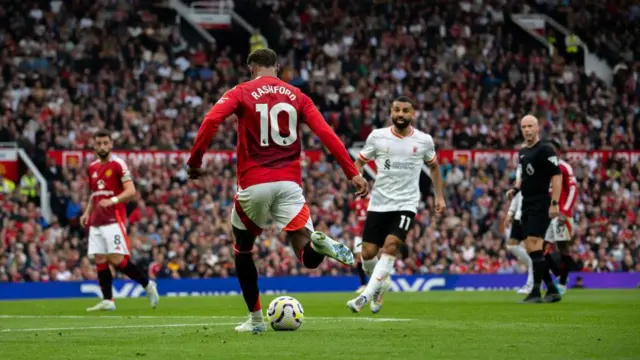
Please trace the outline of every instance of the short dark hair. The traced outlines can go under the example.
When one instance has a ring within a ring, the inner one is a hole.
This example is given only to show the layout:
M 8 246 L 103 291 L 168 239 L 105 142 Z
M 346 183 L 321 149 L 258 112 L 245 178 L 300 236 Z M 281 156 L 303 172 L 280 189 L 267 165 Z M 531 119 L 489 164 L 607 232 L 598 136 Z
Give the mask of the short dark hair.
M 263 48 L 261 49 L 257 49 L 250 53 L 247 59 L 247 65 L 252 66 L 254 65 L 267 68 L 271 67 L 275 67 L 277 64 L 277 57 L 276 53 L 272 50 L 267 48 Z
M 415 107 L 413 101 L 407 96 L 399 96 L 394 99 L 393 102 L 396 102 L 409 103 L 413 109 Z
M 112 140 L 112 136 L 111 132 L 105 129 L 101 129 L 94 132 L 93 137 L 94 139 L 100 137 L 107 137 Z
M 556 150 L 557 151 L 563 151 L 563 146 L 560 140 L 556 138 L 552 138 L 548 141 Z

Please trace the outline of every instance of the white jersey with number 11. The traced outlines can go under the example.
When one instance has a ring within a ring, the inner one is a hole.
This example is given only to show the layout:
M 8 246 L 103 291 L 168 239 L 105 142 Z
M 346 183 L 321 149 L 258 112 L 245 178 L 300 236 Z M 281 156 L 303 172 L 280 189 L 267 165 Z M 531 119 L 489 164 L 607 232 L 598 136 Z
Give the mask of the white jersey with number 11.
M 368 210 L 377 212 L 406 211 L 416 212 L 419 204 L 421 195 L 419 185 L 420 173 L 425 162 L 430 163 L 436 161 L 436 152 L 432 137 L 426 133 L 413 129 L 407 136 L 402 136 L 396 133 L 391 126 L 374 130 L 368 137 L 365 145 L 359 154 L 359 158 L 366 162 L 375 160 L 377 171 L 376 179 L 369 204 Z

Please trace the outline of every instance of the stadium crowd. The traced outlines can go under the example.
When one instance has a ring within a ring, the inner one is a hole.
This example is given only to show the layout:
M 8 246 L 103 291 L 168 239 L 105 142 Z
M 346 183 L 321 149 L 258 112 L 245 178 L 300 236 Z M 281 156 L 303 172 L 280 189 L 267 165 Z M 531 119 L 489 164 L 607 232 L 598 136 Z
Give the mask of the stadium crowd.
M 544 136 L 558 136 L 568 150 L 640 150 L 640 79 L 634 66 L 627 76 L 628 87 L 610 87 L 581 68 L 524 41 L 509 23 L 508 12 L 521 10 L 522 2 L 497 0 L 445 6 L 401 2 L 392 7 L 386 1 L 373 1 L 373 11 L 366 12 L 369 2 L 265 1 L 265 11 L 282 26 L 278 43 L 272 45 L 282 54 L 282 78 L 307 92 L 348 147 L 363 141 L 373 128 L 385 126 L 390 100 L 400 94 L 415 98 L 417 105 L 416 127 L 433 135 L 439 149 L 513 149 L 521 139 L 516 121 L 527 112 L 542 118 Z M 225 90 L 249 77 L 241 55 L 228 48 L 187 44 L 175 26 L 159 22 L 143 1 L 30 1 L 13 3 L 0 9 L 1 81 L 0 141 L 17 141 L 28 151 L 49 182 L 54 220 L 47 224 L 39 214 L 38 199 L 0 176 L 0 281 L 38 281 L 95 279 L 95 270 L 86 255 L 86 232 L 78 221 L 87 198 L 86 163 L 77 168 L 64 168 L 45 158 L 48 149 L 90 149 L 92 132 L 102 127 L 113 131 L 117 150 L 188 150 L 205 111 Z M 140 196 L 129 205 L 129 235 L 133 260 L 145 265 L 154 278 L 224 277 L 233 275 L 229 214 L 235 188 L 234 163 L 221 161 L 208 164 L 220 175 L 198 183 L 188 182 L 181 164 L 140 164 L 131 168 Z M 515 177 L 513 164 L 503 158 L 490 163 L 442 163 L 448 208 L 444 216 L 435 216 L 431 197 L 426 195 L 396 273 L 509 273 L 525 271 L 506 252 L 500 226 L 508 207 L 503 194 Z M 613 158 L 604 163 L 593 156 L 572 163 L 581 189 L 575 212 L 576 228 L 573 254 L 582 271 L 640 271 L 640 164 Z M 304 188 L 316 227 L 349 244 L 359 231 L 352 195 L 335 163 L 323 154 L 318 162 L 304 164 Z M 351 273 L 351 269 L 330 261 L 313 271 L 302 268 L 281 235 L 268 228 L 256 243 L 257 266 L 262 275 L 271 276 L 302 273 L 316 275 Z M 217 149 L 235 148 L 235 120 L 232 116 L 222 126 L 212 145 Z M 316 138 L 305 128 L 303 138 L 305 149 L 322 149 Z

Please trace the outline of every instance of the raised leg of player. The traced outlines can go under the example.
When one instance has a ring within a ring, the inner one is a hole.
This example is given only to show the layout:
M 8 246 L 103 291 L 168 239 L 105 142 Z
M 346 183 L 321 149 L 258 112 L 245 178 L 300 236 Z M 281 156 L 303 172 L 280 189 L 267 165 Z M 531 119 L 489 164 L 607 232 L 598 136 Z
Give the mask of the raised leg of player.
M 523 294 L 527 294 L 531 292 L 533 285 L 533 266 L 531 258 L 527 252 L 525 248 L 520 245 L 517 240 L 511 238 L 508 242 L 507 247 L 508 251 L 516 257 L 520 262 L 524 263 L 527 267 L 527 279 L 526 283 L 523 287 L 518 290 L 518 293 Z
M 151 306 L 154 310 L 156 308 L 159 301 L 159 296 L 156 283 L 148 278 L 140 269 L 140 268 L 131 261 L 129 256 L 125 256 L 118 254 L 110 254 L 109 259 L 110 263 L 115 265 L 116 269 L 142 286 L 145 290 Z
M 523 301 L 523 303 L 555 302 L 560 301 L 561 298 L 550 274 L 544 255 L 543 246 L 544 242 L 542 238 L 530 236 L 525 239 L 525 245 L 532 260 L 533 266 L 534 280 L 532 289 L 528 296 Z M 543 301 L 540 289 L 540 287 L 543 280 L 547 288 L 547 293 Z
M 299 229 L 286 232 L 288 241 L 291 245 L 299 259 L 306 268 L 315 269 L 324 261 L 325 255 L 315 250 L 312 243 L 312 231 L 305 227 Z
M 318 231 L 314 231 L 311 235 L 311 248 L 318 253 L 325 255 L 349 266 L 353 265 L 354 261 L 353 255 L 350 249 L 345 245 L 332 239 L 327 235 Z
M 248 320 L 234 329 L 239 332 L 248 332 L 257 333 L 267 331 L 267 326 L 264 321 L 260 299 L 258 284 L 258 273 L 253 258 L 253 247 L 256 236 L 251 231 L 238 229 L 234 225 L 233 230 L 235 241 L 234 249 L 236 274 L 242 291 L 242 294 L 250 314 Z
M 363 306 L 371 301 L 371 311 L 375 313 L 379 312 L 382 306 L 382 299 L 384 294 L 388 289 L 390 285 L 390 275 L 393 269 L 397 252 L 402 243 L 400 239 L 394 235 L 387 235 L 379 260 L 376 261 L 375 266 L 365 289 L 359 296 L 347 302 L 347 306 L 354 312 L 360 312 Z M 363 259 L 374 259 L 378 252 L 378 248 L 375 244 L 365 243 L 363 246 Z

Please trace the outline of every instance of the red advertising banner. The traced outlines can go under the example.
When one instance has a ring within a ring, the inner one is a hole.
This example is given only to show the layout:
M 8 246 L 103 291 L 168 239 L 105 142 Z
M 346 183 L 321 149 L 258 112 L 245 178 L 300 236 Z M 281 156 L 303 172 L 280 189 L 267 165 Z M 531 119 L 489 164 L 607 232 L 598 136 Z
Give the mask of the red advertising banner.
M 11 180 L 15 182 L 19 181 L 18 166 L 18 155 L 17 150 L 13 149 L 0 149 L 0 173 L 6 178 Z
M 186 163 L 190 155 L 190 151 L 181 151 L 114 151 L 113 154 L 123 159 L 129 166 L 136 166 L 142 164 L 153 164 L 158 165 L 167 164 L 179 166 Z M 52 150 L 47 153 L 47 157 L 55 159 L 56 163 L 64 167 L 75 167 L 94 160 L 96 156 L 94 152 L 90 150 Z M 235 151 L 230 150 L 224 151 L 213 151 L 207 152 L 203 158 L 203 166 L 212 161 L 219 161 L 228 162 L 234 160 L 236 156 Z M 303 152 L 302 159 L 313 163 L 320 158 L 320 150 L 309 150 Z
M 514 164 L 518 163 L 517 150 L 438 150 L 438 157 L 441 163 L 444 158 L 450 161 L 457 159 L 461 164 L 465 164 L 469 161 L 473 161 L 476 165 L 484 162 L 489 163 L 500 157 L 504 158 Z M 580 160 L 595 157 L 606 161 L 612 156 L 625 159 L 633 163 L 640 161 L 640 151 L 614 151 L 603 150 L 601 151 L 569 151 L 562 154 L 562 158 L 567 158 L 573 160 Z
M 456 158 L 461 165 L 466 165 L 469 161 L 473 161 L 477 165 L 483 163 L 490 163 L 501 157 L 515 165 L 518 163 L 517 150 L 459 150 L 446 149 L 437 151 L 438 159 L 441 164 L 445 158 L 451 163 Z M 640 162 L 640 151 L 614 151 L 603 150 L 601 151 L 571 151 L 563 153 L 561 157 L 576 160 L 580 160 L 594 157 L 602 160 L 606 162 L 612 155 L 618 158 L 622 158 L 632 163 Z M 376 171 L 375 163 L 370 161 L 369 165 L 374 172 Z

